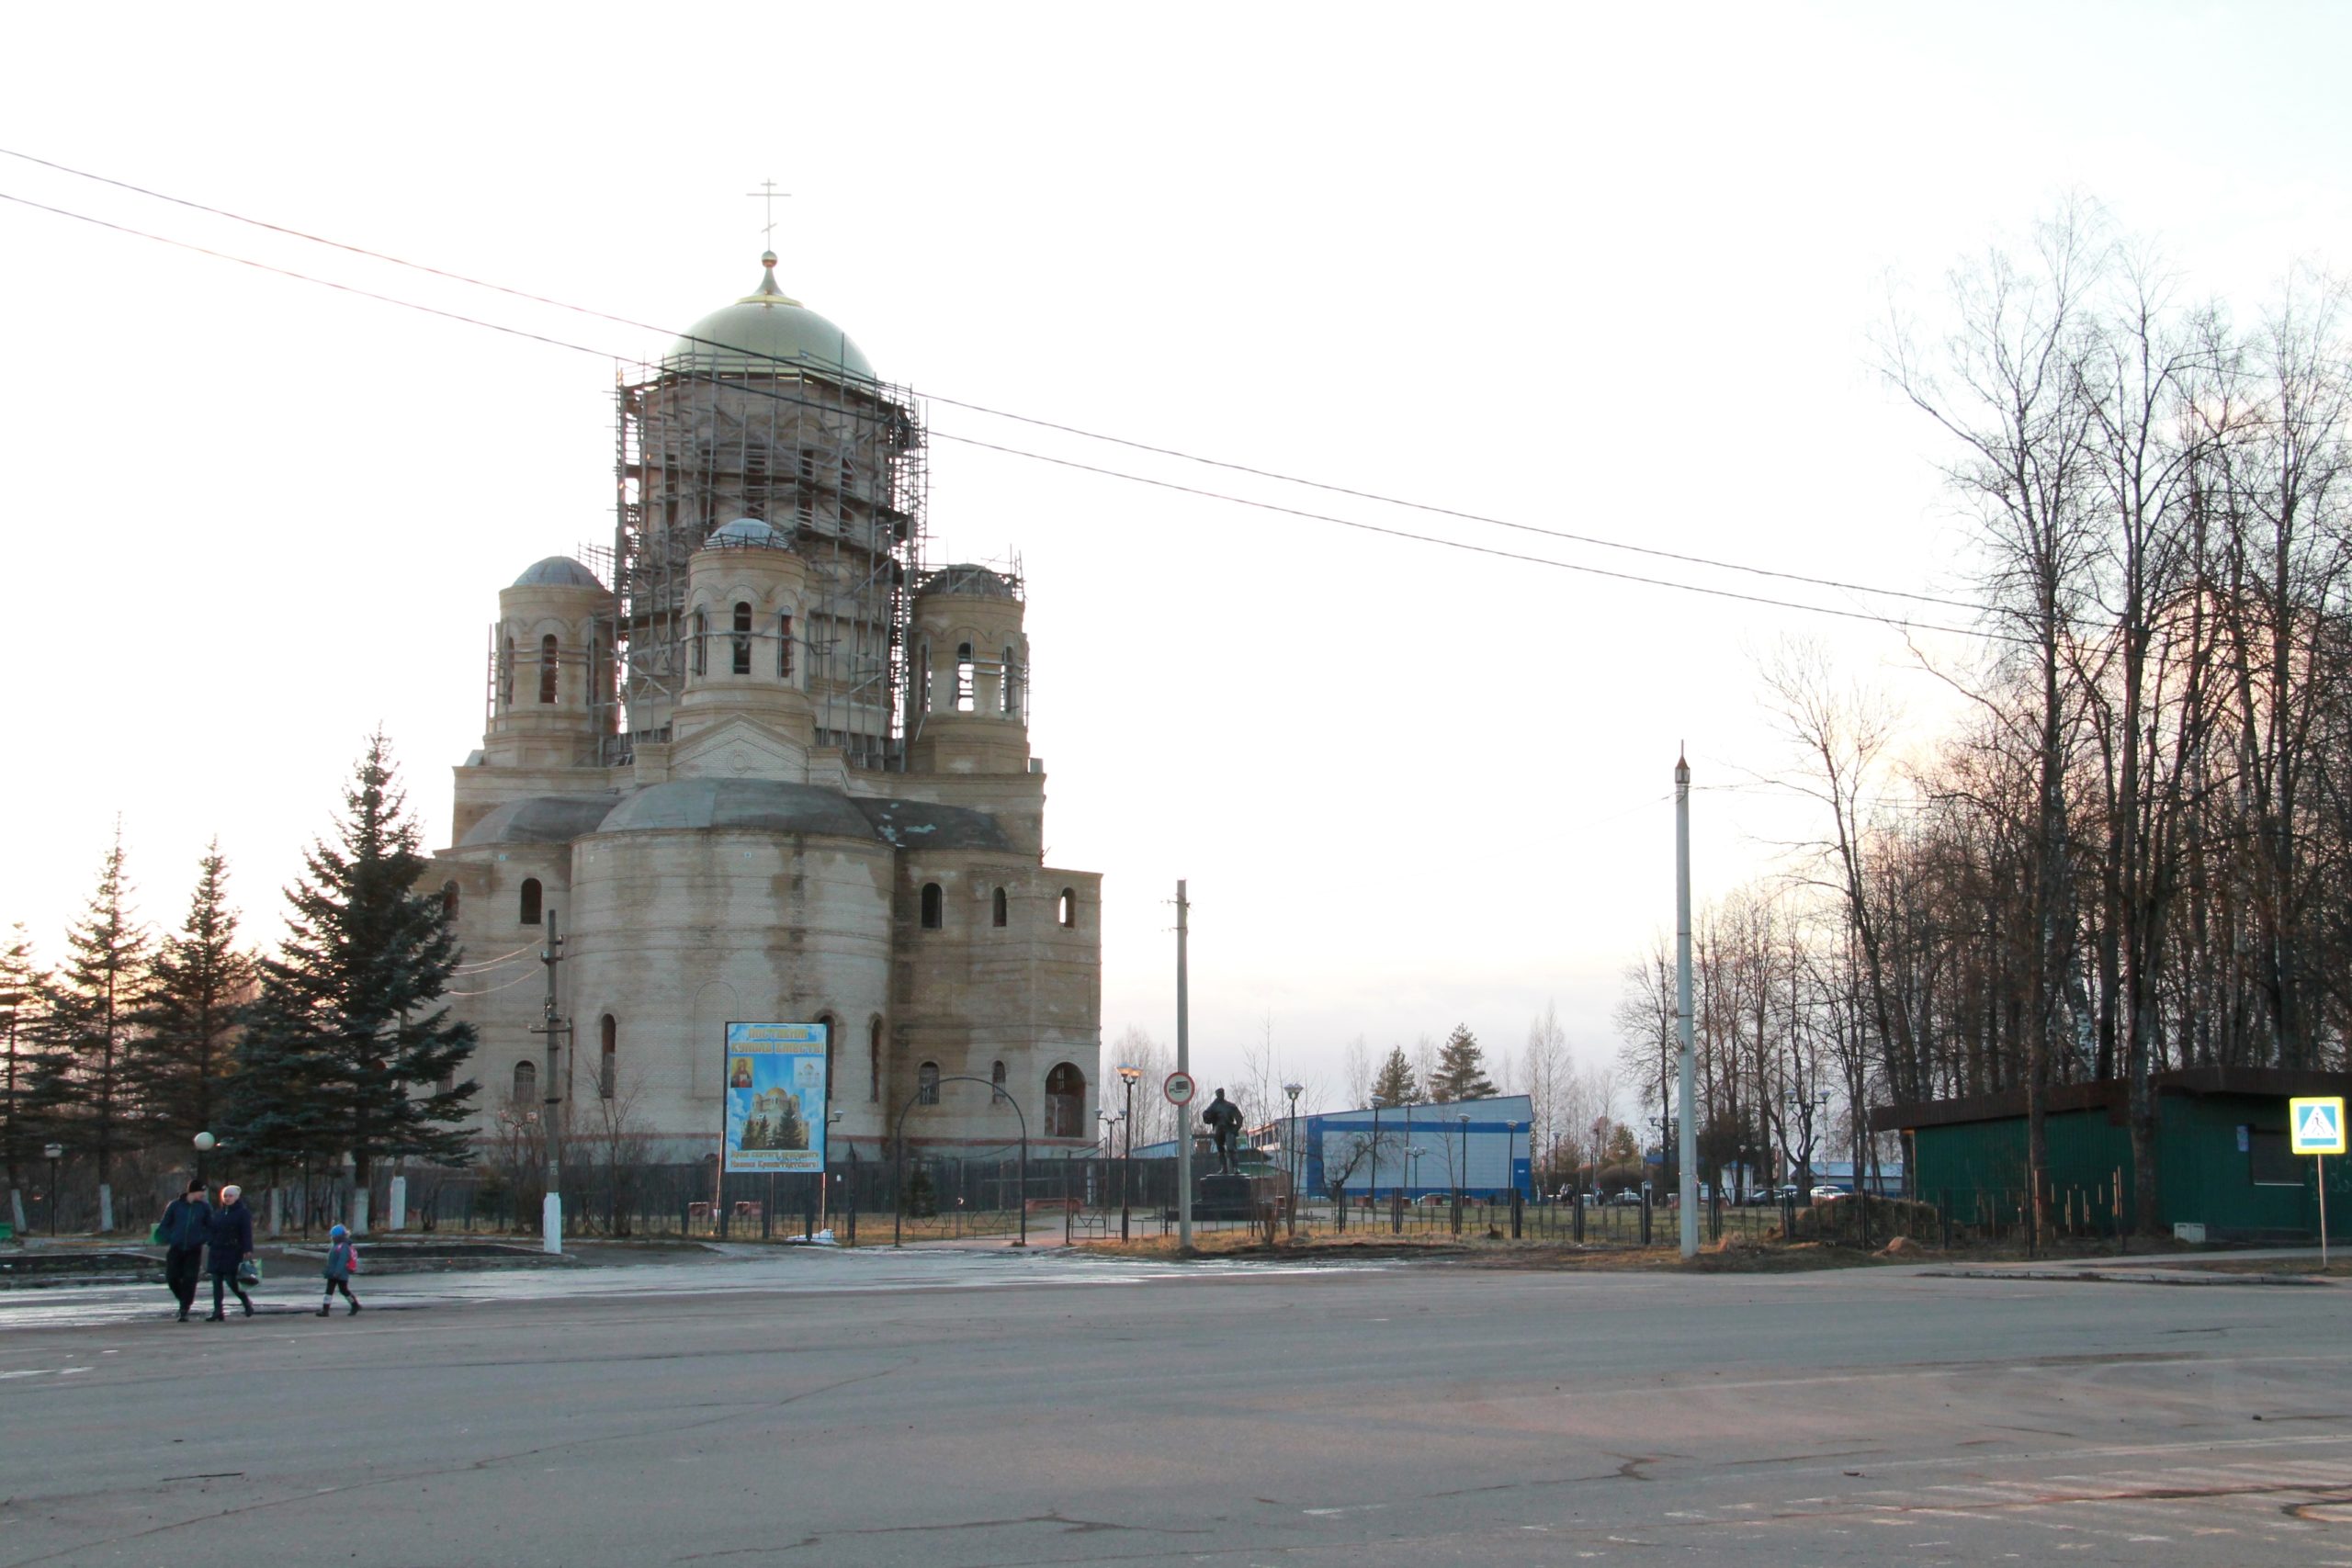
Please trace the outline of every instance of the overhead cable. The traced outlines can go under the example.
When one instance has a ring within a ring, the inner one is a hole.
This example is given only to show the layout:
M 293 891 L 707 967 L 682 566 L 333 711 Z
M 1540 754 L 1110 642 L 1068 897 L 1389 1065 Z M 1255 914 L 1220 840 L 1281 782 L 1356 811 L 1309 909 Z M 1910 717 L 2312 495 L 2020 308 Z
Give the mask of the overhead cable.
M 1575 543 L 1730 571 L 1984 614 L 1987 606 L 1943 596 L 1832 579 L 1559 529 L 1307 478 L 1097 431 L 926 390 L 921 394 L 925 400 L 968 412 L 1206 467 L 1384 504 Z M 0 153 L 63 174 L 324 247 L 565 311 L 687 342 L 704 343 L 691 334 L 334 239 L 6 148 Z M 791 362 L 729 344 L 712 344 L 745 357 Z
M 1195 497 L 1464 552 L 1711 597 L 1869 623 L 1904 631 L 1930 631 L 1997 642 L 2025 643 L 2030 639 L 1981 627 L 1966 627 L 1778 598 L 1572 562 L 1296 508 L 933 429 L 933 438 Z M 274 275 L 549 346 L 627 364 L 628 355 L 295 270 L 0 191 L 0 200 Z M 789 403 L 822 409 L 815 400 L 746 385 L 739 390 Z M 1800 579 L 1825 586 L 1838 586 L 1821 580 Z

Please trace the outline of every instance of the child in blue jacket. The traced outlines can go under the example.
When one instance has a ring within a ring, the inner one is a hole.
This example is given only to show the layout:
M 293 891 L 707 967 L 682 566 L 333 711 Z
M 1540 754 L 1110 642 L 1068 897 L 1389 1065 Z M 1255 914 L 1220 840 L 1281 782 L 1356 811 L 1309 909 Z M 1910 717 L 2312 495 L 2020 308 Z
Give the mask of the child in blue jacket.
M 349 1280 L 359 1267 L 359 1258 L 346 1226 L 337 1224 L 330 1231 L 331 1246 L 324 1264 L 325 1293 L 316 1315 L 329 1316 L 334 1295 L 339 1290 L 348 1303 L 347 1314 L 356 1314 L 362 1307 L 350 1290 Z

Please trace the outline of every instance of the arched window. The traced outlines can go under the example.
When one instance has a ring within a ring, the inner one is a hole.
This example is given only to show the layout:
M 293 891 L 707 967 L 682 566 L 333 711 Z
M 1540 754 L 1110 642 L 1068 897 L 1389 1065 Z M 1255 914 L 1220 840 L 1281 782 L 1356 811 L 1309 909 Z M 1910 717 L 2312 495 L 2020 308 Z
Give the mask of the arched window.
M 444 919 L 454 923 L 458 917 L 460 905 L 460 892 L 458 884 L 453 880 L 444 884 L 440 891 Z
M 1017 716 L 1019 709 L 1016 694 L 1018 672 L 1014 648 L 1008 646 L 1003 651 L 1001 670 L 1001 711 L 1006 716 Z
M 540 649 L 538 702 L 552 705 L 558 701 L 559 682 L 559 640 L 552 633 L 542 637 Z
M 515 648 L 512 636 L 503 639 L 498 669 L 498 706 L 502 711 L 511 707 L 514 702 L 514 682 Z
M 834 1092 L 833 1064 L 841 1032 L 839 1021 L 829 1010 L 819 1013 L 817 1021 L 823 1029 L 824 1048 L 824 1067 L 823 1090 L 825 1106 L 831 1108 Z
M 692 617 L 691 669 L 694 675 L 704 675 L 707 670 L 707 618 L 705 612 L 696 609 Z
M 975 705 L 974 684 L 974 655 L 972 643 L 967 642 L 959 645 L 956 656 L 955 707 L 957 712 L 973 712 Z
M 1003 1089 L 1007 1082 L 1007 1066 L 1001 1059 L 991 1062 L 990 1081 L 993 1089 L 1000 1091 Z
M 881 1093 L 884 1028 L 882 1018 L 876 1016 L 870 1021 L 868 1046 L 869 1085 L 869 1102 L 880 1102 Z
M 520 886 L 518 921 L 522 925 L 535 926 L 541 923 L 543 894 L 541 882 L 536 878 L 526 878 Z
M 1046 1081 L 1046 1135 L 1052 1137 L 1079 1136 L 1084 1115 L 1086 1084 L 1082 1072 L 1074 1065 L 1065 1062 L 1050 1069 Z
M 992 899 L 992 923 L 995 927 L 1001 928 L 1008 926 L 1009 904 L 1007 889 L 1000 886 L 994 890 Z
M 615 1097 L 616 1076 L 616 1021 L 614 1016 L 608 1013 L 602 1016 L 599 1026 L 600 1043 L 598 1075 L 598 1091 L 600 1098 L 609 1100 Z
M 941 886 L 935 883 L 926 883 L 922 887 L 921 895 L 921 926 L 927 930 L 938 930 L 944 928 L 944 894 Z
M 788 614 L 781 614 L 778 617 L 776 673 L 780 678 L 788 679 L 793 675 L 793 616 Z
M 512 1098 L 517 1109 L 535 1109 L 537 1099 L 537 1066 L 529 1058 L 516 1061 L 514 1068 L 512 1081 Z
M 918 1069 L 917 1104 L 926 1106 L 934 1106 L 939 1103 L 941 1070 L 935 1062 L 923 1062 Z
M 935 677 L 932 662 L 931 648 L 926 640 L 922 646 L 920 667 L 920 678 L 921 711 L 928 712 L 935 705 L 932 689 Z
M 1063 927 L 1073 929 L 1077 926 L 1078 897 L 1073 888 L 1065 888 L 1060 893 L 1058 902 L 1058 920 Z
M 749 675 L 752 670 L 752 607 L 747 602 L 738 602 L 733 608 L 733 634 L 731 641 L 731 672 L 738 675 Z

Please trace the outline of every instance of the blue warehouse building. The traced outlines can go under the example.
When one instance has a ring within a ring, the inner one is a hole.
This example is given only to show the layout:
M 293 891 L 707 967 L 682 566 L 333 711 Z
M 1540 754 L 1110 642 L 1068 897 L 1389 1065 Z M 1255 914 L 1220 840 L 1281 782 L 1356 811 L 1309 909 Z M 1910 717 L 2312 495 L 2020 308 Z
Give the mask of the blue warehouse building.
M 1329 1198 L 1335 1181 L 1351 1196 L 1401 1193 L 1408 1199 L 1461 1189 L 1469 1198 L 1502 1198 L 1514 1189 L 1532 1199 L 1531 1100 L 1522 1094 L 1483 1099 L 1319 1113 L 1303 1118 L 1301 1181 L 1306 1192 Z

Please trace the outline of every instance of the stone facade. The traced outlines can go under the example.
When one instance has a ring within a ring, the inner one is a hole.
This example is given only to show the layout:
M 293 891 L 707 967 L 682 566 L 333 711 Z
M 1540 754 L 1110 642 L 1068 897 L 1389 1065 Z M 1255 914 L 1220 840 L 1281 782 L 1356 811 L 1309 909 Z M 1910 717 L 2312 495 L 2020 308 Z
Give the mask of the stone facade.
M 825 622 L 825 585 L 804 555 L 805 536 L 750 516 L 720 522 L 690 549 L 670 627 L 679 671 L 654 728 L 641 724 L 626 624 L 607 586 L 576 560 L 542 560 L 501 593 L 484 747 L 455 771 L 454 839 L 429 874 L 452 908 L 467 962 L 451 1006 L 479 1031 L 477 1131 L 539 1103 L 546 922 L 560 920 L 558 1011 L 571 1026 L 559 1074 L 563 1112 L 577 1131 L 599 1123 L 597 1098 L 627 1100 L 650 1158 L 696 1159 L 717 1148 L 722 1118 L 722 1029 L 729 1021 L 828 1021 L 834 1156 L 885 1157 L 902 1111 L 909 1147 L 947 1153 L 1002 1149 L 1016 1134 L 1015 1116 L 978 1083 L 1001 1082 L 1025 1116 L 1033 1152 L 1088 1147 L 1094 1128 L 1100 1032 L 1100 877 L 1043 864 L 1044 772 L 1029 754 L 1023 605 L 1016 582 L 982 566 L 926 571 L 903 598 L 902 731 L 880 767 L 872 738 L 821 728 L 810 693 L 829 667 L 809 629 Z M 620 747 L 615 693 L 630 699 L 629 744 Z

